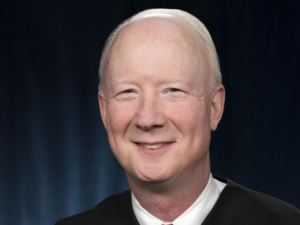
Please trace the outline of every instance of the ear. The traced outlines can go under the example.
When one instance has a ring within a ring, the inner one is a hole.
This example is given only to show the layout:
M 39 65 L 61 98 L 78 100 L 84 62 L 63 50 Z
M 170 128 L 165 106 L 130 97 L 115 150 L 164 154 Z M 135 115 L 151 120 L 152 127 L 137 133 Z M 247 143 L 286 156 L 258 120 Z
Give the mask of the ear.
M 105 93 L 103 91 L 99 91 L 98 94 L 98 101 L 101 115 L 102 121 L 106 129 L 107 126 L 106 125 L 106 118 L 107 104 L 105 96 Z
M 216 130 L 219 122 L 220 122 L 223 112 L 224 108 L 225 96 L 225 89 L 223 85 L 222 84 L 218 84 L 217 88 L 215 89 L 212 97 L 211 108 L 211 118 L 210 122 L 211 130 L 214 131 Z

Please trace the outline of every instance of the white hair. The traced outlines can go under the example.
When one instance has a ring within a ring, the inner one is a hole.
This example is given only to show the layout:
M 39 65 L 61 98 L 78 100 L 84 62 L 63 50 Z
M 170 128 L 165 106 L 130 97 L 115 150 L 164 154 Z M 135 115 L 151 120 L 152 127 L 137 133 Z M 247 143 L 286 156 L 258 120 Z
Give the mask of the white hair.
M 131 17 L 123 22 L 111 33 L 106 42 L 101 56 L 99 71 L 99 84 L 98 89 L 99 91 L 103 89 L 104 81 L 105 64 L 106 58 L 110 48 L 119 32 L 123 29 L 126 25 L 131 24 L 137 21 L 151 17 L 158 17 L 167 18 L 174 17 L 186 22 L 191 28 L 197 32 L 204 43 L 210 66 L 211 77 L 210 82 L 210 86 L 213 86 L 222 82 L 222 76 L 220 70 L 219 62 L 217 53 L 212 39 L 207 29 L 203 23 L 194 16 L 184 11 L 176 9 L 148 9 L 137 14 Z

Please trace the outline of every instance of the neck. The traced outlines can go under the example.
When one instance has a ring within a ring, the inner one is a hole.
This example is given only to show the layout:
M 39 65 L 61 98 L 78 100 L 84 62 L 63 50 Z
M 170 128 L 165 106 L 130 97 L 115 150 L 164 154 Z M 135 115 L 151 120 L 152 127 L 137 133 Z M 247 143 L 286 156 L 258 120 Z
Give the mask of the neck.
M 128 176 L 128 180 L 132 191 L 134 195 L 144 209 L 157 218 L 165 222 L 171 222 L 173 221 L 187 210 L 197 199 L 201 194 L 205 188 L 208 182 L 210 174 L 210 164 L 208 159 L 205 163 L 200 169 L 188 174 L 189 175 L 184 174 L 180 177 L 176 179 L 170 180 L 160 183 L 147 183 L 139 181 L 135 181 Z

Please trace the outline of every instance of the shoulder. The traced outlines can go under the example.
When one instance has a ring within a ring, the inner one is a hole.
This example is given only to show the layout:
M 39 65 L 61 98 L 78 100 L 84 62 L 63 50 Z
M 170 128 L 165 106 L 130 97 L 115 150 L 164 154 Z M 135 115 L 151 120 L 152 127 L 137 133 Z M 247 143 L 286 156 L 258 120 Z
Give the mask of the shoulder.
M 227 184 L 220 196 L 218 202 L 222 205 L 224 202 L 231 210 L 235 210 L 235 214 L 237 212 L 245 218 L 251 217 L 255 217 L 257 218 L 252 218 L 249 220 L 257 221 L 256 224 L 266 224 L 266 221 L 272 221 L 272 224 L 285 225 L 300 224 L 300 211 L 295 207 L 287 203 L 275 198 L 259 192 L 251 190 L 235 183 L 229 179 L 216 178 L 224 182 L 224 180 Z M 234 214 L 233 212 L 230 213 Z
M 103 224 L 108 225 L 115 225 L 124 223 L 124 219 L 126 221 L 134 220 L 135 219 L 132 208 L 131 203 L 131 197 L 130 190 L 122 193 L 111 196 L 105 199 L 94 207 L 88 210 L 72 216 L 64 218 L 58 221 L 55 225 L 99 225 Z
M 247 194 L 258 204 L 262 206 L 267 210 L 268 210 L 273 213 L 273 215 L 277 217 L 279 220 L 284 219 L 293 219 L 291 218 L 298 219 L 299 223 L 300 221 L 300 212 L 297 208 L 292 205 L 275 198 L 265 194 L 255 191 L 242 187 L 241 186 L 241 190 L 242 190 Z

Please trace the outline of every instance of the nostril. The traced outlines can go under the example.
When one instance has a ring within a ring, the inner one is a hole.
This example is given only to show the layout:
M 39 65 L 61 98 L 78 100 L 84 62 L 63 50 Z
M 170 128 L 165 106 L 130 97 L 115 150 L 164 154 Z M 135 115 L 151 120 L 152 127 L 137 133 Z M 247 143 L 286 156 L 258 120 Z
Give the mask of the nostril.
M 156 127 L 152 126 L 145 126 L 137 125 L 137 129 L 138 128 L 144 131 L 149 131 L 153 129 L 154 128 Z
M 155 120 L 151 122 L 147 123 L 137 122 L 136 125 L 137 128 L 145 131 L 148 131 L 159 128 L 164 127 L 166 123 L 166 120 L 164 119 L 160 119 L 162 120 Z

